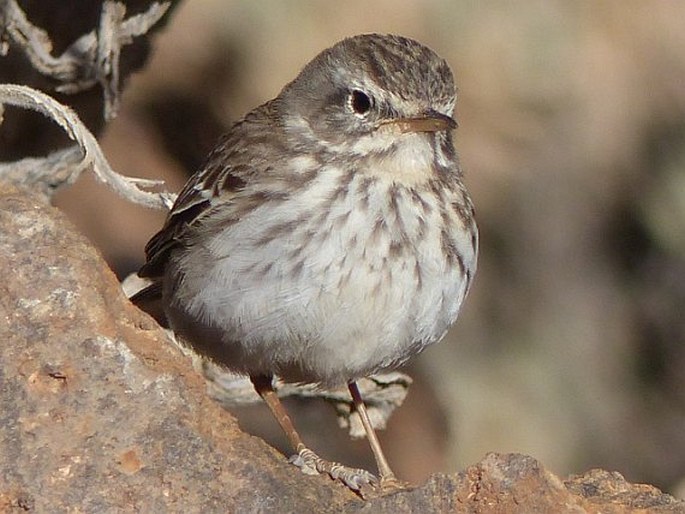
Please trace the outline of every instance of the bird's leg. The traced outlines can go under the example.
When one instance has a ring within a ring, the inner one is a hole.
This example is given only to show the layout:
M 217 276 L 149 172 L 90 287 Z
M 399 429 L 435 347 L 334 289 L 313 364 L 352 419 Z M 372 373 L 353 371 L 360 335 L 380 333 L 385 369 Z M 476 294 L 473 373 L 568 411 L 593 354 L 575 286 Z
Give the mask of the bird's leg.
M 265 402 L 283 430 L 295 454 L 289 461 L 300 468 L 303 473 L 308 474 L 326 473 L 334 479 L 341 481 L 351 489 L 358 491 L 364 485 L 377 482 L 376 477 L 365 470 L 347 467 L 337 463 L 327 461 L 321 458 L 314 452 L 305 446 L 275 391 L 272 384 L 273 376 L 258 375 L 250 377 L 256 391 Z
M 285 434 L 291 446 L 296 453 L 305 447 L 291 420 L 276 393 L 272 385 L 273 377 L 260 375 L 261 376 L 251 376 L 250 378 L 256 391 L 265 402 Z
M 354 407 L 358 413 L 367 436 L 368 441 L 375 458 L 380 476 L 380 485 L 382 490 L 404 489 L 407 485 L 396 478 L 388 463 L 372 424 L 362 397 L 355 381 L 348 383 L 348 387 L 352 397 Z

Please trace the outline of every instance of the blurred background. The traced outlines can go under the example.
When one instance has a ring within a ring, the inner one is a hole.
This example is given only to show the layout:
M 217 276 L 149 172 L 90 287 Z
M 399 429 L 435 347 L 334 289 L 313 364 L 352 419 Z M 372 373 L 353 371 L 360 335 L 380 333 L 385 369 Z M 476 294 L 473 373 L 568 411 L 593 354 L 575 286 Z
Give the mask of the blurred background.
M 643 2 L 636 0 L 483 2 L 460 0 L 396 0 L 331 2 L 222 0 L 184 0 L 154 40 L 149 64 L 129 80 L 119 117 L 108 125 L 101 141 L 109 161 L 119 173 L 164 179 L 174 192 L 201 163 L 221 131 L 252 108 L 275 96 L 316 53 L 346 36 L 366 32 L 394 32 L 420 40 L 450 61 L 458 86 L 456 143 L 476 207 L 481 234 L 480 268 L 459 320 L 444 342 L 426 350 L 406 371 L 416 379 L 407 399 L 381 436 L 391 463 L 401 478 L 418 483 L 437 471 L 456 472 L 492 451 L 529 453 L 561 477 L 597 467 L 620 471 L 630 481 L 651 483 L 673 493 L 685 495 L 685 95 L 685 2 Z M 162 225 L 164 215 L 126 203 L 86 175 L 58 196 L 57 203 L 98 246 L 121 279 L 139 267 L 147 239 Z M 324 404 L 290 401 L 298 427 L 320 454 L 354 465 L 374 467 L 365 441 L 351 443 Z M 239 412 L 242 425 L 286 451 L 286 444 L 264 406 L 259 406 Z

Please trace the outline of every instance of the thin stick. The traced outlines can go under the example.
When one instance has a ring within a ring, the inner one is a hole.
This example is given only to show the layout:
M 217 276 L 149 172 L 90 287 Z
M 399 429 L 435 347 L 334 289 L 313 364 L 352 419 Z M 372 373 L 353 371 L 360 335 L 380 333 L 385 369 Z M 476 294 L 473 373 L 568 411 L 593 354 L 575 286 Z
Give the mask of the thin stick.
M 66 132 L 69 137 L 77 143 L 83 153 L 82 163 L 75 167 L 75 173 L 79 173 L 83 168 L 91 166 L 97 178 L 127 200 L 152 208 L 169 208 L 174 199 L 174 195 L 161 192 L 150 192 L 142 190 L 140 186 L 148 186 L 158 182 L 150 181 L 142 181 L 123 176 L 117 173 L 111 168 L 94 136 L 80 120 L 74 111 L 42 92 L 26 86 L 11 84 L 0 84 L 0 103 L 29 109 L 39 112 L 56 123 Z

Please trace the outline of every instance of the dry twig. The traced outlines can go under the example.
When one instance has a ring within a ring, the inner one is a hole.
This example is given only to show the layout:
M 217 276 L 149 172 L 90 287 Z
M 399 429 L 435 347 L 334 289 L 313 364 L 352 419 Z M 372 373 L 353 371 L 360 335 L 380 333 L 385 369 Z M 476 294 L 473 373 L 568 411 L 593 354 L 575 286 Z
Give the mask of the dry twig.
M 0 103 L 37 111 L 54 121 L 63 128 L 69 137 L 77 143 L 77 147 L 58 151 L 43 159 L 29 159 L 0 165 L 0 177 L 25 185 L 33 185 L 44 182 L 49 190 L 75 181 L 84 169 L 91 166 L 97 178 L 128 200 L 152 208 L 170 208 L 175 197 L 172 193 L 146 191 L 142 189 L 162 185 L 161 181 L 122 176 L 112 169 L 103 154 L 95 137 L 80 120 L 73 110 L 61 104 L 48 95 L 29 87 L 20 85 L 5 84 L 0 86 Z
M 37 71 L 60 82 L 57 91 L 71 94 L 86 90 L 99 83 L 104 92 L 104 111 L 106 121 L 115 117 L 119 106 L 119 59 L 122 47 L 133 42 L 134 38 L 144 34 L 162 18 L 170 6 L 170 2 L 153 3 L 146 12 L 125 19 L 126 6 L 120 2 L 104 1 L 98 29 L 83 35 L 68 47 L 62 55 L 56 57 L 52 55 L 52 43 L 47 33 L 30 22 L 15 0 L 0 0 L 0 54 L 5 55 L 11 47 L 16 46 L 22 50 Z

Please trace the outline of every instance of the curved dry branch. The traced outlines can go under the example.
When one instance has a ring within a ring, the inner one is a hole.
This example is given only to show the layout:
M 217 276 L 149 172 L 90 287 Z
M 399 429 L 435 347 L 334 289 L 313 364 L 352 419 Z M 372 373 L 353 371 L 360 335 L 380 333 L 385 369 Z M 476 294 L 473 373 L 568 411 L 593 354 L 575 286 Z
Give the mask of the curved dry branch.
M 98 28 L 91 31 L 74 41 L 64 53 L 58 56 L 52 56 L 52 43 L 49 36 L 45 31 L 31 23 L 15 0 L 0 0 L 0 40 L 7 40 L 0 48 L 0 55 L 8 51 L 9 43 L 21 49 L 37 71 L 60 82 L 57 91 L 72 94 L 88 89 L 99 82 L 104 92 L 104 113 L 107 120 L 114 118 L 118 109 L 119 101 L 119 58 L 122 47 L 132 43 L 134 38 L 145 34 L 163 17 L 170 7 L 170 2 L 153 2 L 146 12 L 125 18 L 126 6 L 122 2 L 104 1 Z
M 97 178 L 128 200 L 152 208 L 170 208 L 175 197 L 172 193 L 146 191 L 140 188 L 159 186 L 164 182 L 123 176 L 117 173 L 112 169 L 102 152 L 96 139 L 71 108 L 61 104 L 45 93 L 23 85 L 4 84 L 0 86 L 0 103 L 33 110 L 42 114 L 57 123 L 78 146 L 82 159 L 72 167 L 68 176 L 64 177 L 63 183 L 72 183 L 86 167 L 91 166 Z M 0 166 L 0 177 L 8 176 L 11 169 L 13 178 L 17 179 L 16 174 L 17 162 Z M 74 149 L 68 151 L 60 150 L 65 155 L 64 159 L 74 159 Z M 55 165 L 46 167 L 49 173 L 55 169 Z M 58 159 L 62 168 L 64 168 L 64 160 Z M 26 164 L 28 160 L 20 161 Z M 30 177 L 35 181 L 36 177 Z

